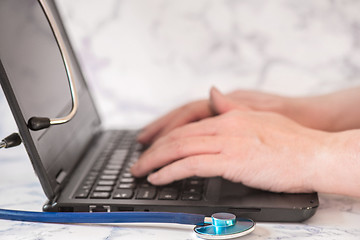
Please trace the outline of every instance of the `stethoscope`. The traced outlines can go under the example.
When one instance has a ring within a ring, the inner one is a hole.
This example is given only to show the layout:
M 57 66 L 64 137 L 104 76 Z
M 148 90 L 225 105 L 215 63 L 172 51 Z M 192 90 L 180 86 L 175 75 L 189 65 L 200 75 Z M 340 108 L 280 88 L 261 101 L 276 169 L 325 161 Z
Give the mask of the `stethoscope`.
M 66 116 L 58 118 L 38 117 L 31 117 L 28 121 L 27 125 L 31 130 L 35 131 L 47 128 L 52 125 L 56 125 L 65 123 L 71 120 L 75 115 L 77 111 L 78 107 L 78 97 L 74 78 L 74 74 L 73 70 L 70 65 L 71 59 L 67 51 L 66 52 L 66 47 L 65 42 L 61 33 L 54 17 L 48 5 L 47 4 L 46 0 L 38 0 L 39 3 L 44 12 L 45 15 L 49 23 L 51 29 L 54 35 L 61 54 L 61 55 L 65 68 L 70 90 L 72 102 L 72 108 L 70 112 Z
M 52 223 L 171 223 L 195 225 L 194 232 L 198 237 L 206 239 L 229 239 L 239 237 L 251 233 L 255 227 L 255 222 L 249 219 L 238 218 L 230 213 L 216 213 L 209 217 L 198 214 L 180 213 L 158 212 L 122 212 L 90 213 L 76 212 L 72 213 L 56 212 L 37 212 L 23 211 L 0 209 L 0 219 L 31 222 Z M 55 36 L 64 64 L 69 84 L 72 101 L 72 108 L 68 115 L 60 118 L 35 117 L 31 117 L 28 122 L 29 129 L 36 131 L 50 127 L 52 125 L 62 124 L 71 120 L 77 112 L 78 106 L 78 98 L 74 78 L 74 74 L 70 65 L 70 58 L 66 50 L 64 41 L 50 9 L 45 0 L 38 0 L 49 22 L 51 28 Z M 15 132 L 0 142 L 0 148 L 7 148 L 16 146 L 21 143 L 21 137 Z
M 179 213 L 159 212 L 103 212 L 87 213 L 77 212 L 73 213 L 63 212 L 39 212 L 21 211 L 0 209 L 0 219 L 31 222 L 50 223 L 175 223 L 180 224 L 195 225 L 194 230 L 196 236 L 205 239 L 230 239 L 239 237 L 251 233 L 255 228 L 255 224 L 252 220 L 239 218 L 237 220 L 235 215 L 228 213 L 215 213 L 210 218 L 200 214 Z

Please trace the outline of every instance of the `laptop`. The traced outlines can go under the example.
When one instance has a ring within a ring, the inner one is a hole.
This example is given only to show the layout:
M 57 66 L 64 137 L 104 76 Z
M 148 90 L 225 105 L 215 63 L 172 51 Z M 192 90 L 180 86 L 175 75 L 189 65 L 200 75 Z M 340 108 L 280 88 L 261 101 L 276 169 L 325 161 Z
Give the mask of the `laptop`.
M 15 119 L 25 147 L 48 201 L 43 206 L 43 211 L 60 212 L 110 212 L 123 211 L 180 212 L 204 214 L 209 216 L 216 212 L 228 212 L 240 217 L 246 217 L 258 221 L 296 222 L 305 220 L 314 215 L 319 203 L 317 193 L 293 194 L 268 192 L 246 187 L 240 183 L 233 183 L 217 177 L 204 179 L 194 177 L 163 186 L 153 186 L 144 179 L 134 178 L 129 171 L 130 167 L 138 158 L 145 147 L 135 141 L 138 130 L 109 130 L 102 127 L 100 118 L 61 20 L 56 4 L 53 0 L 46 1 L 59 29 L 65 45 L 65 49 L 71 60 L 69 66 L 73 72 L 79 104 L 75 115 L 69 122 L 36 131 L 29 129 L 27 122 L 32 116 L 63 117 L 72 110 L 72 96 L 70 92 L 68 78 L 56 39 L 43 8 L 37 0 L 0 0 L 0 79 L 3 90 Z

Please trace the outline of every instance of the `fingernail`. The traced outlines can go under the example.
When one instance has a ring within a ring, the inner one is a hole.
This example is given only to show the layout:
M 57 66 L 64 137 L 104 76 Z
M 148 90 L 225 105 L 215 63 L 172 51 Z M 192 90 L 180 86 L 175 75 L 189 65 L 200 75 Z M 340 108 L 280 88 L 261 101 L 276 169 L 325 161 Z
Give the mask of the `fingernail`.
M 147 180 L 148 181 L 151 183 L 155 183 L 159 176 L 158 175 L 160 174 L 155 173 L 151 173 L 153 174 L 148 175 Z
M 138 165 L 138 162 L 134 163 L 131 167 L 131 169 L 136 169 Z
M 213 93 L 222 95 L 222 94 L 218 88 L 214 86 L 211 87 L 211 92 L 213 92 Z
M 136 163 L 134 163 L 131 167 L 131 171 L 133 174 L 136 173 L 137 170 L 139 165 L 137 161 Z
M 145 138 L 145 134 L 142 132 L 138 134 L 136 138 L 138 142 L 142 143 L 143 141 L 144 143 Z

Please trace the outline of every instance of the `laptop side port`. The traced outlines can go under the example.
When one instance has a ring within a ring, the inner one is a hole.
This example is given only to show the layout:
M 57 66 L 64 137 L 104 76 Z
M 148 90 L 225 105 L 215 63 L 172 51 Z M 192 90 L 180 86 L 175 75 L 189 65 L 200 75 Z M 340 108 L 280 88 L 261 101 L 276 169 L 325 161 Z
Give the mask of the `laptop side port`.
M 58 211 L 61 212 L 74 212 L 74 208 L 72 207 L 66 207 L 62 206 L 64 207 L 59 207 Z
M 90 213 L 95 212 L 110 212 L 110 206 L 106 206 L 108 205 L 104 206 L 90 205 L 89 206 L 89 211 Z
M 128 211 L 126 212 L 134 211 L 134 208 L 132 207 L 118 207 L 117 206 L 116 211 L 120 211 L 118 212 L 123 211 Z

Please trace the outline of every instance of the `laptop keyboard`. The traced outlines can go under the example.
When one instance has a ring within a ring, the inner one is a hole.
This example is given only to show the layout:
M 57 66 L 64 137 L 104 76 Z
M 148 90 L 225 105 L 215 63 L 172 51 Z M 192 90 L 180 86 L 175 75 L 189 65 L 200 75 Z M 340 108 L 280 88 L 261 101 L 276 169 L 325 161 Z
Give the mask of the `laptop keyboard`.
M 76 191 L 74 198 L 89 199 L 120 199 L 149 200 L 157 199 L 160 200 L 173 200 L 196 201 L 201 200 L 205 183 L 205 180 L 200 178 L 190 178 L 167 185 L 163 186 L 155 186 L 151 184 L 144 178 L 137 178 L 133 177 L 130 171 L 131 166 L 137 161 L 143 149 L 142 145 L 135 141 L 136 131 L 114 131 L 107 146 L 102 153 Z

